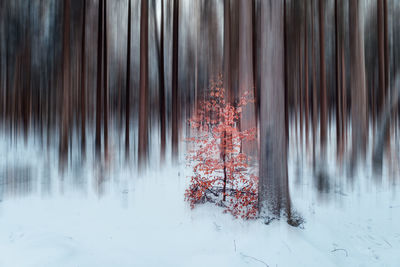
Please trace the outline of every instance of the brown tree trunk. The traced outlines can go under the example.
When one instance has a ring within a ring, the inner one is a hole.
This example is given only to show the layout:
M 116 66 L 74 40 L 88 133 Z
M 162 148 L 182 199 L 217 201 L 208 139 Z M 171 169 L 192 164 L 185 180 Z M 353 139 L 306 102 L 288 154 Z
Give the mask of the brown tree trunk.
M 86 29 L 86 0 L 83 0 L 83 14 L 82 31 L 81 62 L 81 68 L 82 73 L 81 80 L 81 147 L 82 155 L 85 156 L 86 152 L 86 89 L 85 85 L 86 73 L 85 43 Z
M 103 43 L 102 39 L 103 29 L 103 21 L 102 17 L 103 13 L 103 0 L 99 0 L 98 35 L 98 48 L 97 55 L 98 53 L 97 60 L 97 81 L 96 104 L 96 122 L 95 145 L 95 149 L 96 157 L 100 157 L 101 151 L 101 104 L 102 82 L 102 67 Z
M 379 107 L 378 109 L 379 113 L 383 110 L 385 103 L 385 92 L 386 88 L 385 83 L 385 53 L 384 48 L 385 50 L 384 29 L 384 21 L 383 0 L 376 0 L 378 1 L 377 5 L 378 33 L 378 56 L 379 64 L 378 62 L 379 70 L 379 90 L 380 94 L 379 98 L 380 102 Z
M 319 5 L 319 16 L 320 48 L 320 102 L 321 106 L 320 119 L 320 126 L 321 130 L 320 132 L 321 150 L 323 155 L 325 152 L 326 141 L 327 133 L 327 101 L 326 78 L 325 54 L 325 47 L 324 43 L 325 37 L 325 22 L 324 24 L 325 16 L 325 0 L 320 0 Z
M 239 1 L 239 78 L 239 97 L 243 96 L 245 92 L 253 93 L 254 86 L 253 75 L 253 53 L 252 20 L 252 1 Z M 256 126 L 255 119 L 255 107 L 254 103 L 248 103 L 244 109 L 243 108 L 242 117 L 240 123 L 241 130 L 248 130 Z M 243 142 L 243 149 L 242 151 L 248 155 L 253 157 L 257 155 L 257 146 L 255 142 Z
M 107 0 L 103 0 L 104 2 L 103 19 L 104 17 L 104 58 L 103 56 L 104 63 L 103 70 L 104 68 L 103 75 L 104 83 L 103 81 L 104 90 L 104 94 L 103 98 L 104 102 L 104 110 L 103 114 L 104 118 L 104 123 L 103 127 L 104 135 L 104 157 L 106 161 L 108 158 L 108 93 L 108 45 L 107 18 Z
M 346 72 L 345 55 L 344 48 L 345 50 L 344 41 L 342 37 L 341 52 L 341 63 L 342 69 L 341 67 L 342 79 L 341 87 L 342 91 L 342 139 L 342 149 L 343 153 L 346 149 L 347 137 L 347 99 L 346 78 Z
M 127 54 L 127 61 L 126 82 L 126 88 L 125 109 L 125 154 L 127 160 L 129 158 L 130 136 L 130 131 L 129 133 L 130 127 L 130 78 L 131 70 L 130 72 L 131 62 L 131 0 L 129 0 L 128 9 L 128 21 Z
M 342 141 L 341 140 L 341 119 L 342 121 L 341 114 L 341 93 L 340 80 L 339 76 L 340 72 L 339 49 L 339 42 L 338 38 L 339 38 L 338 16 L 338 0 L 335 0 L 334 6 L 335 14 L 335 61 L 336 69 L 335 73 L 336 85 L 336 130 L 337 152 L 337 156 L 341 155 L 340 154 Z
M 317 107 L 317 86 L 316 71 L 317 65 L 316 67 L 315 52 L 315 38 L 314 27 L 314 0 L 310 0 L 312 1 L 311 9 L 312 9 L 311 19 L 312 19 L 312 50 L 312 59 L 313 71 L 312 75 L 313 83 L 313 98 L 312 96 L 313 102 L 313 112 L 312 116 L 313 116 L 312 120 L 313 140 L 313 167 L 315 170 L 316 157 L 315 159 L 316 154 L 315 151 L 316 145 L 317 123 L 317 116 L 318 112 Z
M 176 163 L 178 156 L 178 151 L 179 143 L 178 145 L 179 133 L 179 125 L 178 104 L 179 106 L 178 99 L 178 53 L 179 31 L 179 0 L 174 0 L 173 11 L 173 38 L 172 43 L 173 41 L 172 47 L 173 51 L 172 60 L 172 158 Z
M 308 11 L 308 1 L 304 0 L 304 8 L 305 12 L 304 19 L 304 40 L 305 60 L 305 138 L 306 148 L 308 152 L 308 148 L 309 140 L 308 142 L 309 130 L 309 81 L 308 52 L 308 27 L 307 23 Z
M 291 213 L 288 183 L 287 158 L 287 140 L 285 135 L 284 74 L 284 26 L 283 28 L 284 8 L 283 1 L 273 0 L 263 0 L 261 4 L 261 78 L 260 133 L 260 168 L 259 191 L 259 210 L 261 216 L 270 216 L 279 217 L 282 210 L 286 211 L 289 223 L 291 220 Z
M 138 159 L 139 171 L 147 164 L 148 150 L 148 108 L 148 49 L 148 1 L 142 1 L 141 4 L 140 34 L 140 91 L 139 102 L 140 100 L 139 109 L 139 125 L 138 148 Z
M 231 30 L 230 15 L 230 0 L 224 0 L 224 24 L 223 47 L 223 56 L 224 60 L 223 64 L 224 77 L 223 75 L 225 94 L 225 98 L 229 103 L 233 103 L 233 95 L 234 95 L 232 91 L 231 70 L 231 63 L 230 58 L 231 48 L 230 50 L 231 45 L 230 28 Z
M 350 24 L 352 34 L 350 36 L 350 44 L 351 62 L 350 66 L 351 78 L 351 92 L 352 107 L 351 111 L 352 121 L 352 150 L 351 169 L 354 170 L 357 160 L 360 155 L 365 153 L 367 136 L 366 121 L 367 120 L 366 115 L 367 111 L 366 102 L 365 71 L 364 48 L 364 40 L 363 33 L 364 31 L 363 22 L 360 15 L 360 0 L 354 0 L 349 2 Z
M 60 157 L 61 169 L 67 160 L 68 154 L 68 143 L 69 121 L 69 105 L 70 75 L 70 53 L 69 48 L 70 40 L 70 36 L 69 32 L 70 28 L 70 0 L 64 0 L 64 17 L 63 44 L 63 84 L 62 88 L 63 92 L 62 111 L 61 135 L 60 142 Z
M 165 104 L 165 87 L 164 64 L 164 3 L 165 2 L 161 1 L 161 14 L 160 37 L 160 44 L 159 51 L 160 49 L 159 68 L 159 87 L 160 109 L 159 114 L 160 118 L 161 134 L 161 162 L 163 162 L 165 158 L 166 136 L 166 126 L 165 109 L 166 111 Z
M 161 1 L 161 11 L 160 34 L 160 38 L 158 38 L 157 22 L 156 17 L 157 17 L 156 10 L 156 4 L 154 0 L 152 2 L 153 17 L 154 25 L 156 25 L 155 30 L 156 47 L 158 59 L 158 67 L 159 89 L 159 107 L 160 133 L 160 160 L 162 164 L 165 160 L 166 133 L 165 110 L 165 91 L 164 56 L 164 5 L 162 0 Z M 188 108 L 190 105 L 187 105 Z

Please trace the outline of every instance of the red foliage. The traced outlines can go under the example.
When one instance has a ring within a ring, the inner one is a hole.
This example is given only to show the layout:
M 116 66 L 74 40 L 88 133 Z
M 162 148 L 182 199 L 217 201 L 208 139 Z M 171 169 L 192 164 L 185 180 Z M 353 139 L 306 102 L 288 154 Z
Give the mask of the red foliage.
M 201 102 L 196 116 L 188 120 L 196 135 L 186 140 L 193 144 L 193 149 L 188 152 L 187 159 L 188 163 L 193 169 L 189 188 L 185 192 L 186 200 L 190 202 L 192 209 L 197 203 L 212 202 L 224 206 L 227 212 L 232 213 L 235 217 L 250 218 L 255 218 L 257 214 L 258 188 L 258 177 L 253 174 L 248 163 L 250 159 L 246 154 L 242 153 L 240 148 L 242 142 L 254 141 L 256 137 L 256 128 L 240 131 L 238 124 L 241 117 L 242 108 L 251 101 L 248 93 L 242 96 L 236 106 L 226 103 L 224 99 L 224 90 L 221 77 L 210 85 L 208 100 Z

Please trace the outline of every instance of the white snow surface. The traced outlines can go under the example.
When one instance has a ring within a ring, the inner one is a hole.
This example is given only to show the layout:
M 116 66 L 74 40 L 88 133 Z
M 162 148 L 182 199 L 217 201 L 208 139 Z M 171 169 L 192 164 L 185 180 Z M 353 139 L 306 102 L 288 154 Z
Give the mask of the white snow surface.
M 119 164 L 109 166 L 108 170 L 96 170 L 89 164 L 77 171 L 70 171 L 63 176 L 59 175 L 55 158 L 56 151 L 44 152 L 29 140 L 26 148 L 23 144 L 11 146 L 4 137 L 0 142 L 1 155 L 0 162 L 1 169 L 7 169 L 9 175 L 17 172 L 14 166 L 25 166 L 30 171 L 17 170 L 31 178 L 19 181 L 27 185 L 14 185 L 4 179 L 0 185 L 0 267 L 127 266 L 219 266 L 271 266 L 400 266 L 400 188 L 395 177 L 384 175 L 381 183 L 377 183 L 370 174 L 370 166 L 361 166 L 357 176 L 349 179 L 333 160 L 334 154 L 328 156 L 327 170 L 330 175 L 331 185 L 329 193 L 318 193 L 312 179 L 309 156 L 300 161 L 295 152 L 290 152 L 289 171 L 292 205 L 305 220 L 304 226 L 295 228 L 281 220 L 265 225 L 261 220 L 245 221 L 224 213 L 222 209 L 211 204 L 200 205 L 192 210 L 184 199 L 184 192 L 188 184 L 190 171 L 183 165 L 160 167 L 158 163 L 150 162 L 150 171 L 139 175 L 135 168 L 124 167 Z

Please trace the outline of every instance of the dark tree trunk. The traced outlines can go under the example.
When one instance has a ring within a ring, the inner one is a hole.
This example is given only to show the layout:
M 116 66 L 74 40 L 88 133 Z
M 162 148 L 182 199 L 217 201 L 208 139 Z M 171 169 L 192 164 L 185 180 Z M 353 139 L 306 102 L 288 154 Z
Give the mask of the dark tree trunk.
M 378 62 L 379 70 L 379 101 L 380 99 L 379 107 L 378 109 L 379 113 L 384 109 L 385 101 L 385 92 L 386 88 L 385 83 L 385 54 L 384 25 L 384 14 L 383 0 L 376 0 L 378 1 L 377 5 L 377 9 L 378 31 L 378 58 L 379 64 Z
M 166 111 L 165 102 L 165 85 L 164 62 L 164 1 L 161 1 L 161 13 L 160 36 L 160 44 L 159 51 L 160 49 L 159 68 L 159 78 L 160 82 L 159 87 L 160 109 L 159 113 L 160 115 L 161 137 L 160 135 L 161 141 L 161 161 L 163 162 L 165 158 L 166 136 L 166 120 L 165 115 Z
M 129 158 L 130 136 L 130 131 L 129 133 L 130 127 L 130 78 L 131 70 L 130 72 L 131 62 L 131 0 L 129 0 L 128 13 L 128 21 L 127 54 L 127 64 L 126 79 L 126 83 L 125 114 L 125 155 L 127 159 Z
M 60 158 L 61 168 L 66 163 L 68 155 L 68 148 L 69 116 L 69 101 L 70 79 L 70 45 L 70 36 L 69 32 L 70 30 L 70 0 L 64 0 L 64 17 L 63 44 L 63 84 L 62 88 L 63 92 L 62 111 L 61 135 L 60 142 Z
M 239 73 L 239 97 L 243 96 L 245 92 L 253 93 L 254 85 L 253 76 L 253 46 L 252 27 L 253 23 L 252 16 L 253 15 L 252 8 L 253 6 L 251 1 L 239 1 Z M 254 103 L 248 103 L 242 112 L 240 124 L 241 130 L 248 130 L 256 126 L 255 119 L 255 112 Z M 252 157 L 257 156 L 257 146 L 255 142 L 245 142 L 243 144 L 243 152 Z
M 335 73 L 336 87 L 336 128 L 337 150 L 337 155 L 338 157 L 341 153 L 341 142 L 342 144 L 341 135 L 341 120 L 342 122 L 341 113 L 341 94 L 340 79 L 339 77 L 340 73 L 339 46 L 339 42 L 338 38 L 339 38 L 338 16 L 338 0 L 335 0 L 334 6 L 335 18 L 335 63 L 336 69 Z
M 321 143 L 321 148 L 323 155 L 325 152 L 326 141 L 327 133 L 327 101 L 326 78 L 325 54 L 325 47 L 324 43 L 325 37 L 325 0 L 320 0 L 319 5 L 319 13 L 320 47 L 320 99 L 321 109 L 320 116 L 321 116 L 320 120 L 321 136 L 320 135 Z
M 261 78 L 260 133 L 260 150 L 259 210 L 261 216 L 270 216 L 279 217 L 282 210 L 286 210 L 289 221 L 291 217 L 288 183 L 287 158 L 287 139 L 285 134 L 284 75 L 284 26 L 283 28 L 284 8 L 283 1 L 271 0 L 263 0 L 261 4 Z
M 81 80 L 81 148 L 82 154 L 85 158 L 86 150 L 86 84 L 85 86 L 86 72 L 85 44 L 86 28 L 86 0 L 83 0 L 83 14 L 82 31 L 81 62 L 81 68 L 82 73 Z
M 104 83 L 103 81 L 104 90 L 104 114 L 103 112 L 104 118 L 104 123 L 103 127 L 104 133 L 104 157 L 107 161 L 108 157 L 108 93 L 108 46 L 107 19 L 107 0 L 103 0 L 104 2 L 103 19 L 104 17 L 104 58 L 103 56 L 104 63 L 103 70 L 104 68 L 103 75 Z
M 350 66 L 351 78 L 351 95 L 352 107 L 351 111 L 352 121 L 352 147 L 351 170 L 354 170 L 359 156 L 365 154 L 367 135 L 367 131 L 366 124 L 367 120 L 366 113 L 367 115 L 366 97 L 365 74 L 364 45 L 364 31 L 363 22 L 360 15 L 360 0 L 354 0 L 349 2 L 350 24 L 352 34 L 350 36 L 350 44 L 351 62 Z
M 304 17 L 304 39 L 305 61 L 305 137 L 306 149 L 308 149 L 309 124 L 309 74 L 308 53 L 308 26 L 307 22 L 308 14 L 308 1 L 304 0 L 304 8 L 305 12 Z
M 102 17 L 103 13 L 103 0 L 99 0 L 98 35 L 98 48 L 97 55 L 98 53 L 97 60 L 97 81 L 96 104 L 96 122 L 95 145 L 95 149 L 96 157 L 100 157 L 101 149 L 101 103 L 102 83 L 102 57 L 103 53 L 102 48 L 103 50 L 102 44 L 103 44 L 102 40 L 103 40 L 102 36 L 103 32 L 103 21 Z
M 313 167 L 315 171 L 316 163 L 316 155 L 315 151 L 316 145 L 317 123 L 317 116 L 318 112 L 317 107 L 317 86 L 316 71 L 317 65 L 316 67 L 315 52 L 316 48 L 315 47 L 315 43 L 314 22 L 314 1 L 316 0 L 311 0 L 312 2 L 311 8 L 312 10 L 311 18 L 312 20 L 312 51 L 312 59 L 313 71 L 312 75 L 313 83 L 313 98 L 312 96 L 313 102 L 313 110 L 312 108 L 313 113 L 312 116 L 313 116 L 312 120 L 313 142 Z
M 148 150 L 148 84 L 148 20 L 148 1 L 142 1 L 141 4 L 140 34 L 140 91 L 139 102 L 140 100 L 139 109 L 139 120 L 138 153 L 138 159 L 139 171 L 147 164 Z
M 172 42 L 173 42 L 172 46 L 173 51 L 172 60 L 172 157 L 173 161 L 176 161 L 178 157 L 178 153 L 179 125 L 178 104 L 179 106 L 178 99 L 178 53 L 179 31 L 179 0 L 174 0 L 173 13 L 173 38 Z

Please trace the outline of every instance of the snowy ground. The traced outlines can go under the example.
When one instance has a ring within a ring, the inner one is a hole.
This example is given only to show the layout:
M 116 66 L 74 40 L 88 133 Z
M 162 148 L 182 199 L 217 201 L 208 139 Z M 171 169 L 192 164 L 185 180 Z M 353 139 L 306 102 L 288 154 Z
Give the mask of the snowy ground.
M 159 170 L 158 163 L 151 166 L 148 173 L 140 175 L 133 169 L 111 166 L 109 171 L 93 170 L 91 165 L 70 172 L 63 177 L 58 176 L 51 151 L 47 155 L 33 145 L 27 150 L 23 144 L 11 147 L 3 137 L 0 142 L 0 266 L 4 267 L 49 266 L 201 266 L 327 266 L 400 266 L 400 187 L 395 177 L 386 176 L 378 187 L 367 166 L 362 166 L 359 174 L 351 183 L 333 163 L 328 164 L 329 173 L 332 174 L 330 192 L 317 193 L 309 168 L 299 168 L 308 164 L 308 159 L 299 162 L 295 152 L 290 153 L 289 170 L 293 205 L 306 221 L 302 228 L 294 228 L 281 221 L 274 221 L 268 226 L 259 221 L 242 221 L 222 212 L 220 208 L 210 205 L 203 205 L 191 211 L 183 196 L 187 181 L 184 167 L 166 167 Z M 14 176 L 19 177 L 15 183 L 7 177 Z M 333 162 L 330 155 L 327 162 Z

